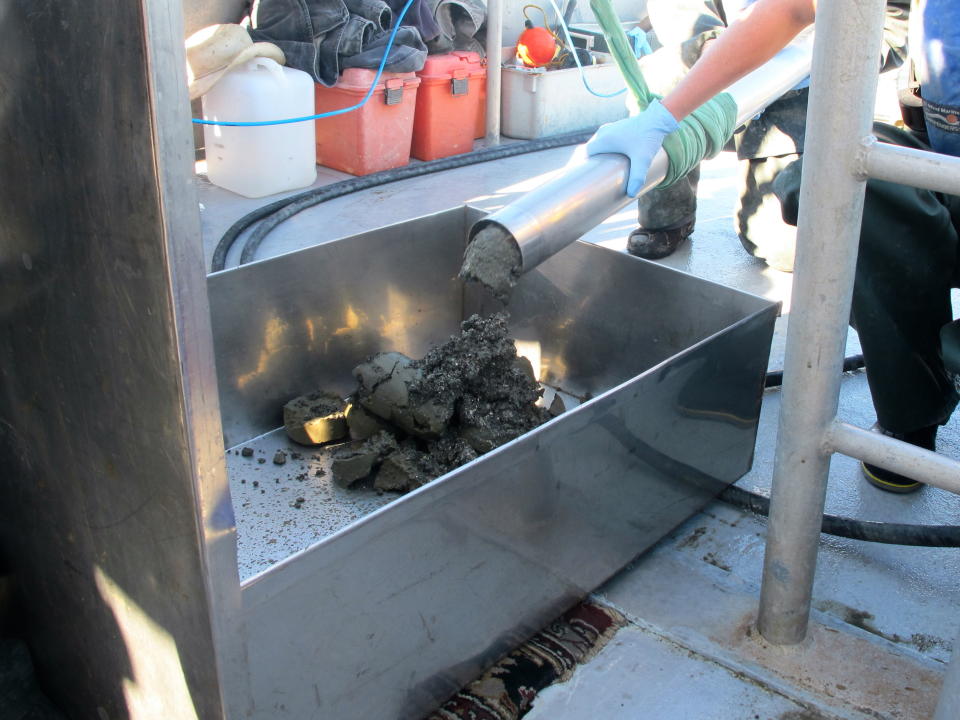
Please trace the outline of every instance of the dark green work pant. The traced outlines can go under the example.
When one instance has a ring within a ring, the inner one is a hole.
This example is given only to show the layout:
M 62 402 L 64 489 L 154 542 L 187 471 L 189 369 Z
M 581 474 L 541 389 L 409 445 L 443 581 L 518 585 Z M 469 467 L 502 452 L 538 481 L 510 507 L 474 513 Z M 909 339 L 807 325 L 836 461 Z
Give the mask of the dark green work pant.
M 891 432 L 904 433 L 947 422 L 958 401 L 956 378 L 945 369 L 939 332 L 952 320 L 950 289 L 960 287 L 960 243 L 957 230 L 960 226 L 960 198 L 873 179 L 867 185 L 850 323 L 859 331 L 869 385 L 880 425 Z M 799 161 L 778 177 L 775 189 L 783 202 L 784 220 L 796 224 L 800 180 Z M 924 147 L 910 135 L 889 126 L 874 126 L 880 139 L 912 147 Z
M 792 271 L 797 230 L 783 222 L 779 202 L 772 191 L 772 182 L 782 169 L 799 158 L 799 153 L 782 156 L 750 159 L 740 161 L 738 195 L 735 209 L 735 229 L 740 242 L 749 253 L 779 270 Z M 638 225 L 651 231 L 677 228 L 695 220 L 700 169 L 699 164 L 686 176 L 668 188 L 655 188 L 638 199 Z

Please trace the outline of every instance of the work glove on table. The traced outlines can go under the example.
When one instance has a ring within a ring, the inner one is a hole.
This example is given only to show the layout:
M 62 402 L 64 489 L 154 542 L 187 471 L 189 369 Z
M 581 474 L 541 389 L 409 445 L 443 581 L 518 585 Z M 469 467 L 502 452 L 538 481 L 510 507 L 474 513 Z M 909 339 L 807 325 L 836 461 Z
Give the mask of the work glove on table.
M 643 112 L 636 116 L 601 126 L 585 146 L 588 156 L 605 153 L 614 153 L 625 155 L 630 161 L 626 193 L 632 197 L 636 197 L 642 187 L 651 163 L 666 136 L 678 128 L 679 124 L 672 114 L 657 100 L 653 100 Z

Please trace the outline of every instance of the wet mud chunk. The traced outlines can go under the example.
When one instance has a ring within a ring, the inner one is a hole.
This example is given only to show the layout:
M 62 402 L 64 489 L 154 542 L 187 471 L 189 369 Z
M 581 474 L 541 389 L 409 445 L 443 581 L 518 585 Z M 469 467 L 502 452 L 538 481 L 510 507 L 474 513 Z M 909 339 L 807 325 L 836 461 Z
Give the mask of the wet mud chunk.
M 422 359 L 413 359 L 399 352 L 378 353 L 353 369 L 359 386 L 343 413 L 352 441 L 334 450 L 331 469 L 334 482 L 343 488 L 373 476 L 376 490 L 402 493 L 417 488 L 465 464 L 549 420 L 564 407 L 555 402 L 549 410 L 536 404 L 543 395 L 533 368 L 527 358 L 519 357 L 508 331 L 506 315 L 500 314 L 485 318 L 474 315 L 462 323 L 460 332 L 429 351 Z
M 295 398 L 284 405 L 283 412 L 284 426 L 289 438 L 302 445 L 316 445 L 331 442 L 345 438 L 349 434 L 345 414 L 346 402 L 336 394 L 322 391 L 318 391 Z
M 459 277 L 464 280 L 478 282 L 487 288 L 500 300 L 505 303 L 509 300 L 510 294 L 521 273 L 522 267 L 522 256 L 515 240 L 503 229 L 494 225 L 489 225 L 478 232 L 467 246 Z
M 401 353 L 391 352 L 376 355 L 356 368 L 353 373 L 360 383 L 356 398 L 363 407 L 375 415 L 392 423 L 409 434 L 424 438 L 440 437 L 445 431 L 448 423 L 454 412 L 453 400 L 434 394 L 414 391 L 422 386 L 422 369 L 412 360 Z
M 392 435 L 386 432 L 382 432 L 365 441 L 354 441 L 337 450 L 334 454 L 331 468 L 334 482 L 341 487 L 347 487 L 371 475 L 374 471 L 387 456 L 399 448 L 397 441 Z
M 462 323 L 461 332 L 433 349 L 421 360 L 407 360 L 408 381 L 405 386 L 405 402 L 412 407 L 453 408 L 453 413 L 442 437 L 406 441 L 401 451 L 384 461 L 375 481 L 377 489 L 402 491 L 413 489 L 462 465 L 545 422 L 550 416 L 547 410 L 535 405 L 542 393 L 528 360 L 517 356 L 514 343 L 509 337 L 506 316 L 496 315 L 489 318 L 472 317 Z
M 557 417 L 566 411 L 565 403 L 558 393 L 556 394 L 548 409 L 549 414 L 553 417 Z
M 368 411 L 357 401 L 351 401 L 347 406 L 345 413 L 350 439 L 355 440 L 364 440 L 373 436 L 382 431 L 392 431 L 391 426 L 387 421 Z
M 376 489 L 386 491 L 405 492 L 418 488 L 436 477 L 438 469 L 427 455 L 409 447 L 397 451 L 386 457 L 377 473 L 374 485 Z

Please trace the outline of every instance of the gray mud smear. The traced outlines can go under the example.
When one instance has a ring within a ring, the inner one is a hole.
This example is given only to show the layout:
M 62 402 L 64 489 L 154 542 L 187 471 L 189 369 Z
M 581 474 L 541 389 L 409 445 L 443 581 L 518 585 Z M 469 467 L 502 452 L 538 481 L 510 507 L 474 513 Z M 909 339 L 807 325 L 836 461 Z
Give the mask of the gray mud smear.
M 522 257 L 515 240 L 504 230 L 494 225 L 490 225 L 480 230 L 467 247 L 459 276 L 462 280 L 479 282 L 487 288 L 500 300 L 505 303 L 509 300 L 510 294 L 522 271 Z
M 517 355 L 513 341 L 509 338 L 506 316 L 499 314 L 485 319 L 475 315 L 462 323 L 461 331 L 417 361 L 395 352 L 375 355 L 354 369 L 359 385 L 354 400 L 378 420 L 396 442 L 387 441 L 382 432 L 365 442 L 349 444 L 335 453 L 333 469 L 335 481 L 344 487 L 371 476 L 378 490 L 404 492 L 418 487 L 531 430 L 552 417 L 550 411 L 535 404 L 543 394 L 528 360 Z

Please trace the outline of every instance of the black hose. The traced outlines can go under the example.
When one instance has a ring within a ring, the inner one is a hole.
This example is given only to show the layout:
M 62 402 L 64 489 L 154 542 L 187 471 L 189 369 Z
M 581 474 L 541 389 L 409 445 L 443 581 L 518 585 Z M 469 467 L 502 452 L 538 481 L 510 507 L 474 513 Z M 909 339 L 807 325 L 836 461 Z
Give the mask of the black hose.
M 475 152 L 397 168 L 347 180 L 313 189 L 279 200 L 256 209 L 241 218 L 226 231 L 215 248 L 211 264 L 211 273 L 225 269 L 228 252 L 242 233 L 256 222 L 264 220 L 247 238 L 242 251 L 240 264 L 245 264 L 253 260 L 263 240 L 276 226 L 298 213 L 317 204 L 355 192 L 398 181 L 476 164 L 554 148 L 584 143 L 592 136 L 594 129 L 481 149 Z
M 870 542 L 911 546 L 942 547 L 960 547 L 960 526 L 932 526 L 874 522 L 827 515 L 823 515 L 821 533 Z M 718 495 L 720 500 L 765 517 L 769 514 L 769 498 L 731 485 Z M 850 372 L 865 367 L 863 354 L 844 357 L 843 372 Z M 766 375 L 765 388 L 782 386 L 783 371 L 771 371 Z
M 863 368 L 865 364 L 862 353 L 844 358 L 843 368 L 843 372 L 851 372 Z M 783 370 L 775 370 L 767 373 L 764 386 L 765 388 L 778 387 L 782 385 L 783 379 Z
M 820 532 L 830 535 L 869 542 L 910 546 L 939 547 L 960 547 L 960 526 L 933 526 L 867 521 L 829 515 L 824 515 Z M 729 504 L 765 517 L 769 514 L 769 498 L 732 485 L 721 492 L 718 498 Z

